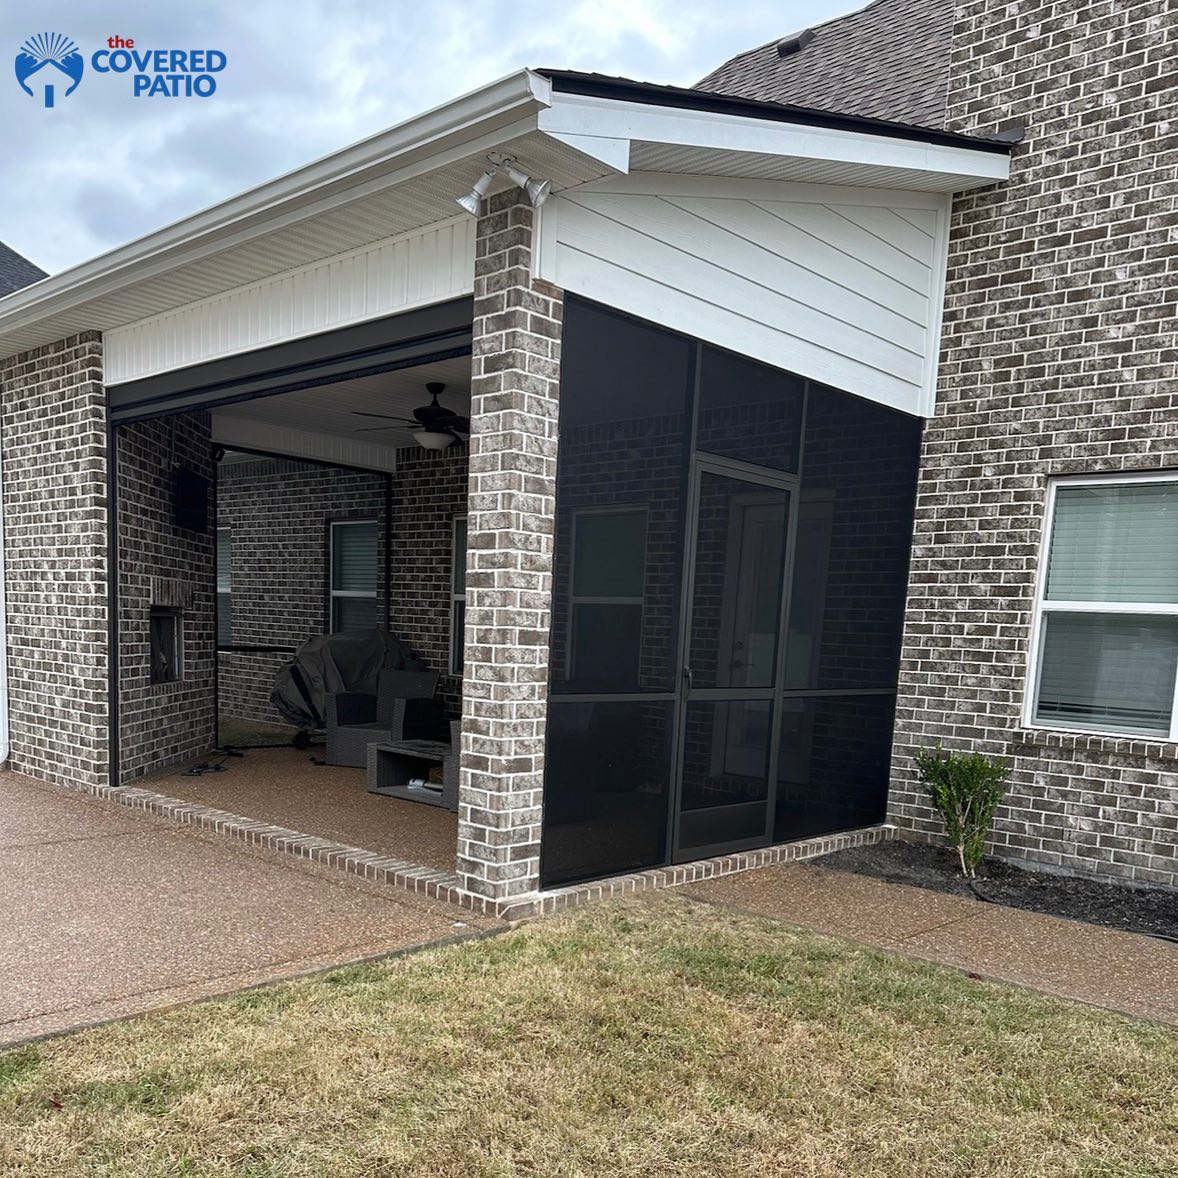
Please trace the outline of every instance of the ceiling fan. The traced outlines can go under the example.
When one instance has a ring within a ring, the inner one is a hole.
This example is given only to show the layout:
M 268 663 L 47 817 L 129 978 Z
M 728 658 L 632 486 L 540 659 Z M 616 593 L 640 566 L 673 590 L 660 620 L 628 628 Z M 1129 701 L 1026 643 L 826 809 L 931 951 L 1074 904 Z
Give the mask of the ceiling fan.
M 439 398 L 446 386 L 441 382 L 428 382 L 425 389 L 431 396 L 430 404 L 417 407 L 412 412 L 412 418 L 403 418 L 375 412 L 353 411 L 353 415 L 383 419 L 396 424 L 358 429 L 352 432 L 377 432 L 383 430 L 413 428 L 415 440 L 426 449 L 439 450 L 445 449 L 455 440 L 465 440 L 470 434 L 469 418 L 459 415 L 439 404 Z

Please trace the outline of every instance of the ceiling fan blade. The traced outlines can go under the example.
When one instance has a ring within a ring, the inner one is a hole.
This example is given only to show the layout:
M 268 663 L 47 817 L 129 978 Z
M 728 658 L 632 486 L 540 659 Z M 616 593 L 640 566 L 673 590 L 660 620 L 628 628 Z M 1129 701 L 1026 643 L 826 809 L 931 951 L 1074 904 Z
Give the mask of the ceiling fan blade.
M 457 433 L 470 434 L 470 425 L 469 418 L 452 414 L 442 419 L 439 419 L 436 423 L 438 427 Z
M 354 415 L 366 417 L 377 418 L 394 421 L 403 422 L 408 422 L 408 419 L 380 413 L 361 411 L 349 411 Z
M 351 432 L 361 433 L 366 432 L 381 432 L 401 430 L 407 429 L 412 427 L 397 425 L 388 425 L 390 426 L 370 427 L 366 427 L 352 430 Z

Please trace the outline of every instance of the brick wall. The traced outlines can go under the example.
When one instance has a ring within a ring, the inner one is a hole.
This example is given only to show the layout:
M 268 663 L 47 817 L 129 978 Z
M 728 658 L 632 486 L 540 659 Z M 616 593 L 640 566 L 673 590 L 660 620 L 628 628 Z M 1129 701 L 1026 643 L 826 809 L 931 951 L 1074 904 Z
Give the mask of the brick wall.
M 331 520 L 375 519 L 385 541 L 386 475 L 275 459 L 223 464 L 219 474 L 218 524 L 231 529 L 232 637 L 234 644 L 296 646 L 326 629 L 329 561 L 329 527 Z M 389 629 L 441 673 L 438 692 L 451 716 L 460 714 L 461 678 L 448 674 L 449 660 L 453 519 L 467 510 L 467 460 L 464 446 L 437 453 L 414 447 L 397 450 L 397 470 L 391 481 L 392 506 L 388 532 L 391 561 Z M 284 654 L 224 653 L 220 655 L 219 707 L 224 715 L 275 722 L 282 720 L 269 701 L 276 669 L 290 657 Z M 378 615 L 386 618 L 384 584 L 378 585 Z M 383 547 L 378 553 L 378 569 L 384 568 Z
M 392 553 L 390 628 L 441 673 L 437 690 L 450 716 L 456 718 L 461 714 L 462 677 L 449 674 L 453 521 L 456 515 L 466 515 L 468 503 L 468 459 L 466 447 L 456 444 L 441 453 L 414 447 L 398 450 L 392 488 L 393 492 L 390 540 Z
M 101 335 L 86 332 L 5 360 L 0 366 L 0 428 L 3 446 L 4 554 L 6 582 L 11 753 L 9 767 L 69 786 L 105 784 L 108 772 L 107 555 L 107 460 Z
M 327 629 L 330 524 L 331 520 L 377 519 L 379 536 L 384 536 L 386 476 L 283 459 L 261 458 L 253 461 L 223 463 L 218 470 L 218 526 L 231 529 L 232 642 L 241 645 L 296 647 Z M 276 671 L 290 655 L 251 653 L 219 654 L 219 699 L 222 715 L 279 723 L 283 721 L 269 701 Z M 385 617 L 383 586 L 378 585 L 378 617 Z M 378 552 L 378 569 L 383 568 L 383 547 Z
M 209 414 L 191 413 L 120 427 L 117 433 L 120 739 L 121 781 L 128 781 L 160 767 L 189 760 L 208 751 L 216 742 L 214 699 L 215 618 L 214 541 L 211 493 L 209 501 L 210 525 L 204 532 L 178 527 L 173 517 L 173 471 L 180 465 L 210 480 L 213 474 Z M 172 682 L 151 682 L 149 622 L 152 606 L 171 608 L 178 612 L 183 646 L 179 678 Z
M 1178 885 L 1178 746 L 1135 740 L 1024 732 L 1020 726 L 1047 479 L 1054 474 L 1178 469 L 1178 402 L 1174 244 L 1176 173 L 1171 107 L 1178 37 L 1169 0 L 972 0 L 957 6 L 948 114 L 953 129 L 985 133 L 1015 122 L 1028 126 L 1027 142 L 1016 151 L 1010 183 L 957 198 L 954 208 L 937 412 L 926 431 L 906 629 L 891 801 L 893 819 L 920 836 L 933 837 L 941 828 L 912 778 L 911 751 L 936 740 L 1012 757 L 1014 786 L 995 826 L 994 852 L 1075 872 Z
M 520 192 L 493 197 L 477 228 L 474 296 L 467 609 L 457 869 L 465 889 L 496 901 L 532 892 L 538 885 L 552 570 L 562 292 L 530 277 L 533 212 Z

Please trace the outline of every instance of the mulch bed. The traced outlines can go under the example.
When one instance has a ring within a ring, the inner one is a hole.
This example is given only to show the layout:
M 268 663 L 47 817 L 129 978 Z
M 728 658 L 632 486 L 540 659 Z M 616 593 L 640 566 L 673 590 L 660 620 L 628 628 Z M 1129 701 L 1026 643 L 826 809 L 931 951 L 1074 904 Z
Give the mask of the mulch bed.
M 956 855 L 942 847 L 899 841 L 890 841 L 837 852 L 815 861 L 825 867 L 967 897 L 982 898 L 999 904 L 1119 929 L 1178 940 L 1178 892 L 1091 881 L 1022 868 L 987 857 L 979 869 L 975 890 L 961 877 Z

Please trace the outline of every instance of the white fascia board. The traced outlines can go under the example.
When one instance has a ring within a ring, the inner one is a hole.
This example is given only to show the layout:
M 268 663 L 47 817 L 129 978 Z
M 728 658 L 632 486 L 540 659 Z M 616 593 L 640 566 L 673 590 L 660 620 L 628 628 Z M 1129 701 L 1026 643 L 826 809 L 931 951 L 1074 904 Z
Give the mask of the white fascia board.
M 617 139 L 831 162 L 904 169 L 960 177 L 962 190 L 1009 179 L 1009 154 L 852 131 L 571 94 L 552 93 L 550 104 L 539 116 L 539 129 L 549 134 Z
M 212 443 L 226 448 L 335 464 L 388 473 L 397 471 L 395 448 L 329 434 L 317 433 L 250 418 L 228 416 L 214 411 L 211 416 Z
M 536 129 L 537 115 L 550 101 L 552 87 L 546 78 L 525 69 L 203 211 L 0 299 L 0 333 L 19 329 L 155 275 L 231 247 L 495 147 Z

